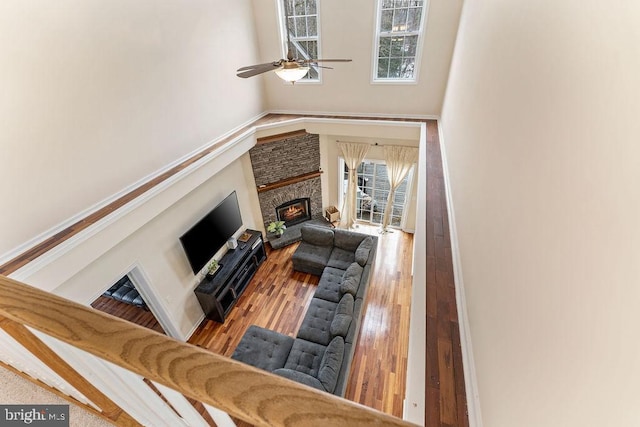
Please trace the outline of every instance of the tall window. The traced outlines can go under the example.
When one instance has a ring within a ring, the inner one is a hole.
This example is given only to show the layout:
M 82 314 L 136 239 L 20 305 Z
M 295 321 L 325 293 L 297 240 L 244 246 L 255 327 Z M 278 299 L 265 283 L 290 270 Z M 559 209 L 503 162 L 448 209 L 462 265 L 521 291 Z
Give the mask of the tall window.
M 414 82 L 417 77 L 417 66 L 419 59 L 419 49 L 421 42 L 426 0 L 378 0 L 378 23 L 376 33 L 376 50 L 374 64 L 373 80 L 379 82 Z
M 289 36 L 291 40 L 294 58 L 303 59 L 313 59 L 319 57 L 319 25 L 318 12 L 319 0 L 281 0 L 279 3 L 282 28 L 281 27 L 282 40 L 284 48 L 284 57 L 285 59 L 288 51 L 285 17 L 288 15 Z M 298 82 L 311 81 L 319 81 L 320 78 L 319 69 L 310 64 L 310 69 L 306 76 Z

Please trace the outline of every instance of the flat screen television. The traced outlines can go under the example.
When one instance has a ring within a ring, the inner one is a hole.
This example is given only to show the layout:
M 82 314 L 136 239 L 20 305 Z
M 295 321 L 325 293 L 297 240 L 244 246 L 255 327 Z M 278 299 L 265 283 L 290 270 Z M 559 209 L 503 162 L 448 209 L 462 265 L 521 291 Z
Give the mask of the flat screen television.
M 227 240 L 235 234 L 242 226 L 242 220 L 236 193 L 235 190 L 221 202 L 210 212 L 183 235 L 180 237 L 180 241 L 186 254 L 188 260 L 194 273 L 198 274 L 213 256 L 226 244 Z

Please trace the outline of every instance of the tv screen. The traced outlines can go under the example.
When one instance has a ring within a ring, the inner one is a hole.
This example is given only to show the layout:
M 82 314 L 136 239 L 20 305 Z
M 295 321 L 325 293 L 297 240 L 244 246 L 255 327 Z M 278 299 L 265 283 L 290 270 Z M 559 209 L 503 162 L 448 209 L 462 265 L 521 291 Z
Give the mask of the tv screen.
M 242 220 L 235 190 L 220 203 L 208 214 L 197 223 L 182 236 L 179 238 L 193 271 L 196 275 L 218 251 L 225 245 L 227 240 L 242 226 Z

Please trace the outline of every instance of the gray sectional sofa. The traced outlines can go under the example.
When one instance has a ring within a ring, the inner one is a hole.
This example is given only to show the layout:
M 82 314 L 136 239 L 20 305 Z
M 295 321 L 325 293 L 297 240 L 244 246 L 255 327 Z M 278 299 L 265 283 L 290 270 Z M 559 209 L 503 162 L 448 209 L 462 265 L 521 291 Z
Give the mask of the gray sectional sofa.
M 320 281 L 308 308 L 296 338 L 253 325 L 249 327 L 234 352 L 232 358 L 329 393 L 344 396 L 361 320 L 362 309 L 370 279 L 371 269 L 375 260 L 378 238 L 346 230 L 306 225 L 301 228 L 302 241 L 292 257 L 294 270 L 320 275 Z

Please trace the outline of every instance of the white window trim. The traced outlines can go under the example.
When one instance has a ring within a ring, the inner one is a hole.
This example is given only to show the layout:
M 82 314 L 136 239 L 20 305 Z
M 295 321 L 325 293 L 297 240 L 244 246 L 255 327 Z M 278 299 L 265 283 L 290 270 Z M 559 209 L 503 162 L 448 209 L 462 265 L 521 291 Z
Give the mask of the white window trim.
M 286 24 L 284 20 L 284 0 L 275 0 L 278 16 L 280 39 L 282 58 L 287 58 L 288 48 L 287 43 Z M 320 14 L 321 0 L 316 0 L 316 7 L 317 43 L 317 50 L 318 58 L 322 58 L 321 33 L 321 21 Z M 322 68 L 318 68 L 318 79 L 314 80 L 302 79 L 295 82 L 296 85 L 300 84 L 305 85 L 315 85 L 322 84 Z M 290 82 L 281 82 L 286 85 L 290 85 Z M 313 40 L 313 38 L 306 38 L 308 40 Z M 305 41 L 305 38 L 300 39 Z
M 414 75 L 413 79 L 382 79 L 377 77 L 377 68 L 379 47 L 381 14 L 382 10 L 382 0 L 376 0 L 376 12 L 374 15 L 374 37 L 371 67 L 371 84 L 376 85 L 414 85 L 418 84 L 423 49 L 426 30 L 425 27 L 428 17 L 428 13 L 430 8 L 430 1 L 426 0 L 420 22 L 418 34 L 418 42 L 416 48 Z

